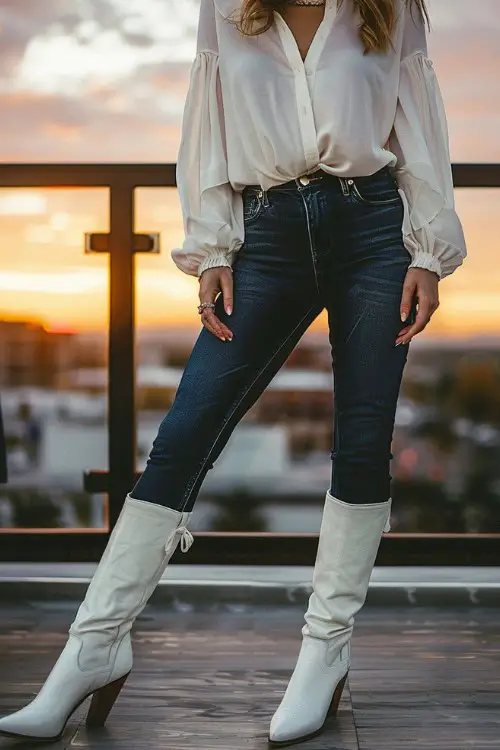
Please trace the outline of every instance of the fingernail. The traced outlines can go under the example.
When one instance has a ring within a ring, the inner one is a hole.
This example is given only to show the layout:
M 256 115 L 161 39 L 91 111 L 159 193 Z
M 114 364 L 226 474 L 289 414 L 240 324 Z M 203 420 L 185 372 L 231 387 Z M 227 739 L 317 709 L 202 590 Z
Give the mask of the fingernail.
M 400 345 L 400 344 L 404 342 L 401 341 L 399 343 L 398 341 L 395 345 L 396 347 Z
M 232 314 L 232 310 L 231 306 L 227 306 L 226 309 L 227 314 L 230 315 Z
M 406 312 L 402 312 L 402 313 L 400 317 L 403 322 L 407 319 L 407 314 Z

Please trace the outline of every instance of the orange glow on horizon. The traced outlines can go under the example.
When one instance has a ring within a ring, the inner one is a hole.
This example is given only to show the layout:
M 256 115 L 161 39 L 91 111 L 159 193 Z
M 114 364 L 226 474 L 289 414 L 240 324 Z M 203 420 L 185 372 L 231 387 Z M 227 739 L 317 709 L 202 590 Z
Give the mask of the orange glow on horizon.
M 0 317 L 5 320 L 41 321 L 47 330 L 68 332 L 104 330 L 108 323 L 108 257 L 98 254 L 84 255 L 84 232 L 108 232 L 108 191 L 101 189 L 1 189 L 0 194 Z M 494 189 L 468 190 L 456 190 L 457 210 L 464 224 L 469 253 L 462 268 L 440 283 L 440 307 L 422 336 L 452 338 L 500 333 L 500 271 L 498 267 L 496 246 L 499 230 L 495 208 L 498 193 Z M 174 189 L 143 188 L 136 191 L 137 232 L 159 231 L 161 235 L 161 255 L 137 255 L 137 323 L 139 327 L 198 326 L 198 280 L 181 272 L 171 260 L 170 249 L 182 245 L 183 231 L 178 196 Z M 327 317 L 325 312 L 310 326 L 314 330 L 327 330 Z

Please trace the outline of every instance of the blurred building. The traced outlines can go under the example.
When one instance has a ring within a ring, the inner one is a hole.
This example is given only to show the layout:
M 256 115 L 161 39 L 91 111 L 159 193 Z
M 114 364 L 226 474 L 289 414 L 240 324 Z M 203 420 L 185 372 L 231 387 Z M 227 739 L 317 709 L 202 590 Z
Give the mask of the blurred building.
M 0 384 L 4 387 L 22 387 L 26 386 L 55 387 L 58 380 L 59 373 L 71 366 L 73 355 L 73 347 L 74 333 L 49 332 L 40 323 L 21 321 L 0 321 Z
M 330 371 L 321 371 L 291 367 L 286 367 L 280 370 L 249 412 L 247 418 L 264 425 L 283 425 L 287 427 L 290 453 L 293 459 L 298 459 L 313 453 L 330 453 L 333 442 L 333 378 L 330 364 Z

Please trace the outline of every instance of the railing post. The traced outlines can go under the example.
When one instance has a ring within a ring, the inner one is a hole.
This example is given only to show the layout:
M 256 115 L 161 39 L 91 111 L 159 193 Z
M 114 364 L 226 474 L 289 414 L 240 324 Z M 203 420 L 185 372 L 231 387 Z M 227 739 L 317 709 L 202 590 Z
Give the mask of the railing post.
M 132 185 L 120 181 L 111 185 L 110 192 L 109 275 L 109 355 L 108 370 L 109 374 L 108 395 L 109 445 L 108 449 L 109 469 L 109 506 L 108 517 L 110 530 L 116 522 L 127 493 L 132 489 L 135 471 L 136 438 L 135 409 L 135 266 L 133 228 L 134 220 L 134 191 Z

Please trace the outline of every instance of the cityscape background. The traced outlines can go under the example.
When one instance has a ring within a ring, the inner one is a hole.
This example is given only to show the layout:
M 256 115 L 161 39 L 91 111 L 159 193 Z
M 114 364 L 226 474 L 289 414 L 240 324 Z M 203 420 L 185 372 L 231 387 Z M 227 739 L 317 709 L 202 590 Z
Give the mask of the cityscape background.
M 0 385 L 7 435 L 10 484 L 0 488 L 0 528 L 100 528 L 106 526 L 106 497 L 82 493 L 82 471 L 107 468 L 107 320 L 108 258 L 84 253 L 84 233 L 108 231 L 107 190 L 28 189 L 0 189 Z M 48 0 L 42 5 L 31 0 L 0 0 L 0 109 L 2 116 L 1 162 L 175 162 L 191 61 L 194 55 L 198 7 L 197 0 Z M 464 224 L 469 254 L 462 268 L 440 284 L 440 306 L 426 330 L 412 341 L 397 413 L 393 449 L 394 531 L 500 532 L 500 272 L 497 260 L 500 225 L 497 190 L 456 189 L 457 210 Z M 333 383 L 325 313 L 315 322 L 277 377 L 239 426 L 203 486 L 194 520 L 194 528 L 288 531 L 316 531 L 331 471 Z M 196 279 L 181 273 L 170 258 L 170 250 L 183 242 L 182 219 L 175 189 L 138 189 L 136 232 L 161 232 L 161 255 L 137 256 L 138 470 L 142 469 L 158 425 L 173 400 L 182 369 L 199 330 Z M 498 0 L 429 0 L 433 28 L 428 43 L 447 109 L 452 160 L 456 162 L 500 162 L 500 88 L 497 80 L 500 63 Z

